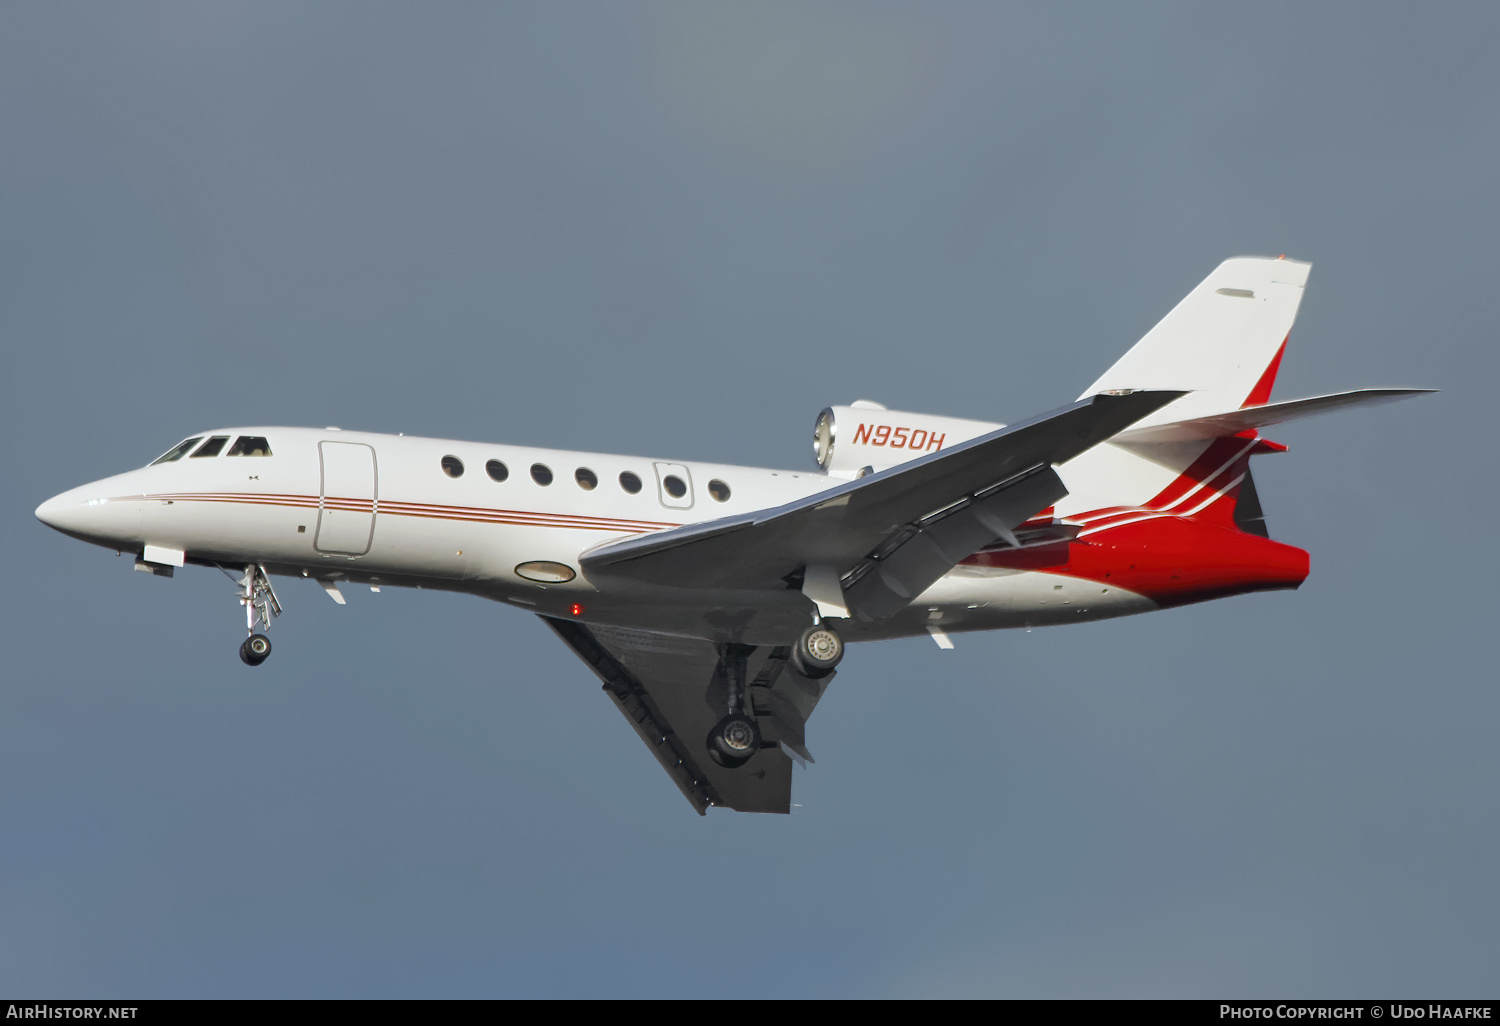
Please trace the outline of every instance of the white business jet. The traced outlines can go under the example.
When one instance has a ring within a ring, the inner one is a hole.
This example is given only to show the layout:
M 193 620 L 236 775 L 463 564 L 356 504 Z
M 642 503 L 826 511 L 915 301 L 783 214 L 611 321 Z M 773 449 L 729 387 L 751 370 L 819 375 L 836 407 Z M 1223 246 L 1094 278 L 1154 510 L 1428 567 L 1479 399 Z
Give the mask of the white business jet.
M 1071 405 L 1011 426 L 891 410 L 866 400 L 823 410 L 815 426 L 816 471 L 789 471 L 323 429 L 251 426 L 196 432 L 145 467 L 76 488 L 42 503 L 36 517 L 70 537 L 137 555 L 136 569 L 167 576 L 189 563 L 233 572 L 247 616 L 242 661 L 258 666 L 272 650 L 265 631 L 281 610 L 272 576 L 311 577 L 341 603 L 340 585 L 443 587 L 534 611 L 601 679 L 608 694 L 694 807 L 786 813 L 790 806 L 792 762 L 810 763 L 804 727 L 849 642 L 929 635 L 944 649 L 957 632 L 1080 622 L 1266 589 L 1297 588 L 1309 571 L 1306 551 L 1270 540 L 1248 466 L 1251 456 L 1285 449 L 1259 435 L 1265 426 L 1325 411 L 1399 399 L 1425 390 L 1365 390 L 1271 404 L 1268 398 L 1311 265 L 1282 259 L 1238 258 L 1222 264 Z

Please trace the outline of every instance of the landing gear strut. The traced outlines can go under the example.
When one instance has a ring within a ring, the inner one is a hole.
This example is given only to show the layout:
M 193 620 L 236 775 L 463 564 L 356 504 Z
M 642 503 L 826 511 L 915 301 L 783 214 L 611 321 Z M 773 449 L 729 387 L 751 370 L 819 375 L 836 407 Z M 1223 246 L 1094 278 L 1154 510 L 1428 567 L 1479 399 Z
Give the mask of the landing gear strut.
M 259 666 L 271 653 L 271 644 L 266 634 L 256 632 L 257 625 L 268 630 L 273 619 L 281 613 L 281 606 L 263 566 L 256 564 L 249 564 L 240 580 L 239 602 L 245 606 L 248 637 L 241 645 L 239 651 L 240 659 L 249 666 Z
M 717 764 L 726 768 L 736 768 L 743 765 L 761 748 L 761 737 L 757 724 L 749 711 L 746 693 L 746 668 L 751 646 L 728 644 L 721 647 L 720 669 L 728 692 L 728 714 L 720 720 L 708 734 L 706 746 L 710 756 Z

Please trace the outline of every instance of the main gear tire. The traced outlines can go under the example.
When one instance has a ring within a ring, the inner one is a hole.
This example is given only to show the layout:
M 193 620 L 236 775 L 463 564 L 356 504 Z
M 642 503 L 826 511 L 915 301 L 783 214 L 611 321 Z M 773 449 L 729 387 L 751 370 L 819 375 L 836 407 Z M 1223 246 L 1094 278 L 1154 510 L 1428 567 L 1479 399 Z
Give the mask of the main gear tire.
M 753 719 L 739 714 L 731 714 L 720 720 L 709 734 L 707 740 L 707 748 L 711 757 L 717 764 L 726 768 L 736 768 L 743 765 L 761 748 L 761 737 L 758 727 Z
M 794 659 L 798 668 L 805 676 L 816 679 L 829 675 L 843 658 L 844 644 L 838 632 L 825 624 L 810 627 L 801 634 L 793 650 Z

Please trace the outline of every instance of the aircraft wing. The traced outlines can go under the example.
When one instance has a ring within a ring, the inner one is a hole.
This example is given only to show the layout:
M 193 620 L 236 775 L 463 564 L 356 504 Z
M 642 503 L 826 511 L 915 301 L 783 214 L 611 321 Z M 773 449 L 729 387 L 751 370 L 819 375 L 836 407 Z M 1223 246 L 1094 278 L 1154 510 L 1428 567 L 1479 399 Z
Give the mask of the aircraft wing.
M 723 646 L 650 632 L 583 624 L 569 619 L 541 618 L 603 681 L 603 688 L 693 807 L 703 816 L 710 805 L 750 812 L 789 813 L 793 761 L 812 762 L 805 746 L 805 722 L 835 674 L 814 681 L 800 674 L 789 661 L 789 647 L 759 647 L 747 654 L 747 695 L 762 733 L 764 747 L 739 769 L 723 769 L 709 758 L 703 740 L 727 710 L 727 690 L 722 671 Z
M 1184 394 L 1176 390 L 1091 396 L 1058 411 L 1012 425 L 786 505 L 609 543 L 582 555 L 581 564 L 591 580 L 615 579 L 686 588 L 745 590 L 788 588 L 804 567 L 827 584 L 841 578 L 849 608 L 858 619 L 871 620 L 892 615 L 959 561 L 998 538 L 1014 539 L 1010 530 L 1067 493 L 1051 466 L 1067 461 Z

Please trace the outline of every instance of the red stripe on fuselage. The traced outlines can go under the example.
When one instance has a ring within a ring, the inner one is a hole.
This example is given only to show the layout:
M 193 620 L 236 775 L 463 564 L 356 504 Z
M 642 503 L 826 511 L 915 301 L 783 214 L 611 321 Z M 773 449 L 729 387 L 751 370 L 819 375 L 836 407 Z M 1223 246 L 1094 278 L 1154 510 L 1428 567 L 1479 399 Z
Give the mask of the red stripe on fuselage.
M 210 502 L 280 506 L 304 509 L 322 508 L 464 522 L 642 533 L 679 526 L 677 523 L 619 519 L 528 511 L 454 506 L 331 496 L 321 500 L 316 496 L 269 493 L 163 493 L 138 497 L 122 496 L 110 501 Z
M 1187 507 L 1207 497 L 1204 490 L 1226 482 L 1244 471 L 1239 465 L 1247 459 L 1254 446 L 1254 434 L 1249 432 L 1240 435 L 1217 438 L 1175 479 L 1146 504 L 1145 508 L 1163 511 L 1179 505 Z

